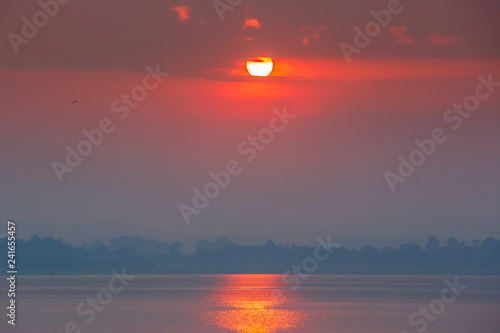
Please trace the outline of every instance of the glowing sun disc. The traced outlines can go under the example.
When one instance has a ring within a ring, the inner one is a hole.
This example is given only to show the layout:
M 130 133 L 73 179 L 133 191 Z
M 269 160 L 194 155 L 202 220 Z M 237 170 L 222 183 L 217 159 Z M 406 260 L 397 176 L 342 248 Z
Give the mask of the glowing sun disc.
M 271 58 L 267 57 L 257 57 L 259 58 L 252 59 L 247 61 L 246 65 L 248 73 L 252 76 L 266 77 L 270 74 L 273 68 L 273 63 Z

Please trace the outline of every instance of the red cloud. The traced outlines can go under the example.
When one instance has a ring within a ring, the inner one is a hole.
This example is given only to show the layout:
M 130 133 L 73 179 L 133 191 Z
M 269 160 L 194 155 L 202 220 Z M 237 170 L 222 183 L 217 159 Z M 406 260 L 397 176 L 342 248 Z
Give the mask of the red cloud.
M 388 31 L 397 38 L 397 41 L 393 44 L 413 44 L 415 43 L 414 39 L 406 35 L 407 27 L 403 26 L 393 26 L 388 28 Z
M 179 20 L 182 22 L 183 22 L 190 19 L 190 15 L 189 15 L 191 10 L 189 6 L 185 5 L 180 5 L 178 6 L 173 6 L 172 9 L 177 12 Z
M 437 45 L 441 46 L 450 45 L 464 46 L 466 45 L 462 40 L 464 39 L 461 37 L 451 37 L 440 35 L 436 33 L 431 33 L 428 39 L 429 40 L 431 45 Z
M 252 37 L 238 36 L 238 37 L 239 40 L 252 41 L 256 39 Z
M 246 19 L 245 23 L 244 24 L 243 29 L 251 28 L 260 29 L 261 27 L 261 23 L 256 19 Z
M 303 44 L 317 44 L 320 37 L 320 32 L 325 30 L 325 26 L 322 27 L 318 29 L 316 29 L 310 26 L 306 25 L 299 27 L 299 31 L 307 34 L 309 36 L 307 36 L 301 40 Z
M 304 25 L 300 27 L 299 26 L 299 31 L 302 32 L 308 32 L 312 30 L 312 27 L 308 25 Z

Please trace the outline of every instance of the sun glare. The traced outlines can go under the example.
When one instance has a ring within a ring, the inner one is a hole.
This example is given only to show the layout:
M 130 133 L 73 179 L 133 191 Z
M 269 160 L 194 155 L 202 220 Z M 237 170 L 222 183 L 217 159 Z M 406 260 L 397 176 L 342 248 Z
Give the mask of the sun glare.
M 271 58 L 267 57 L 259 57 L 252 59 L 248 60 L 246 65 L 248 73 L 252 76 L 266 77 L 270 74 L 273 68 L 273 63 Z

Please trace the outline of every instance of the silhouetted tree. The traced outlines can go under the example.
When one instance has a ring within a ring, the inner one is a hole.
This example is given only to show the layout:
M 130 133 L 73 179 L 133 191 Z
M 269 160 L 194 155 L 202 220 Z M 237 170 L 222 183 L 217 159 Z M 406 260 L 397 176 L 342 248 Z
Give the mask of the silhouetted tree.
M 439 250 L 440 246 L 440 244 L 438 238 L 434 236 L 430 236 L 429 238 L 428 236 L 428 242 L 425 248 L 426 251 L 431 253 L 435 253 Z
M 159 273 L 283 273 L 292 267 L 302 265 L 304 259 L 314 257 L 315 247 L 291 245 L 282 245 L 269 241 L 265 244 L 253 246 L 237 245 L 224 237 L 218 238 L 216 242 L 200 241 L 194 254 L 183 253 L 184 244 L 178 241 L 170 244 L 134 237 L 123 237 L 113 241 L 108 245 L 98 241 L 77 248 L 61 240 L 33 235 L 28 241 L 18 239 L 17 261 L 19 269 L 26 274 L 97 273 L 109 274 L 111 269 L 125 267 L 132 272 Z M 500 240 L 489 237 L 481 242 L 475 239 L 470 247 L 453 237 L 448 238 L 447 246 L 440 247 L 436 236 L 429 236 L 424 252 L 419 244 L 412 243 L 402 244 L 398 249 L 388 246 L 378 249 L 368 245 L 359 249 L 335 248 L 325 261 L 318 262 L 318 266 L 314 273 L 427 273 L 441 273 L 500 274 Z M 0 245 L 5 251 L 7 244 L 7 238 L 0 240 Z M 5 270 L 6 261 L 0 261 L 0 270 Z
M 458 247 L 459 245 L 459 241 L 454 237 L 449 237 L 447 241 L 447 245 L 450 247 Z

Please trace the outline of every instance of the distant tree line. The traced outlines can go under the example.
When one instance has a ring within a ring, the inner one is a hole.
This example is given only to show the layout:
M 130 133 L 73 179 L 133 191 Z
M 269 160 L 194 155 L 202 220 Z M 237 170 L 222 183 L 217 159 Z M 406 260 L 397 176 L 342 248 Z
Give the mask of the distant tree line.
M 166 274 L 267 273 L 282 274 L 294 265 L 300 265 L 304 259 L 313 256 L 315 246 L 279 245 L 269 241 L 263 245 L 252 246 L 235 244 L 225 237 L 219 237 L 215 243 L 204 240 L 197 242 L 195 253 L 184 253 L 184 244 L 178 241 L 171 244 L 139 237 L 122 237 L 109 240 L 108 244 L 98 241 L 78 247 L 57 239 L 35 235 L 28 240 L 17 240 L 16 263 L 20 274 L 108 274 L 112 269 L 125 267 L 128 272 L 138 274 Z M 482 241 L 474 240 L 470 246 L 452 237 L 448 239 L 446 245 L 441 246 L 437 237 L 431 236 L 424 248 L 414 243 L 403 244 L 397 248 L 387 246 L 380 248 L 365 246 L 359 249 L 334 248 L 327 260 L 319 263 L 317 269 L 312 273 L 323 274 L 491 274 L 500 275 L 500 239 L 487 238 Z M 0 240 L 0 246 L 6 254 L 7 238 Z M 6 260 L 1 260 L 0 269 L 6 271 Z

